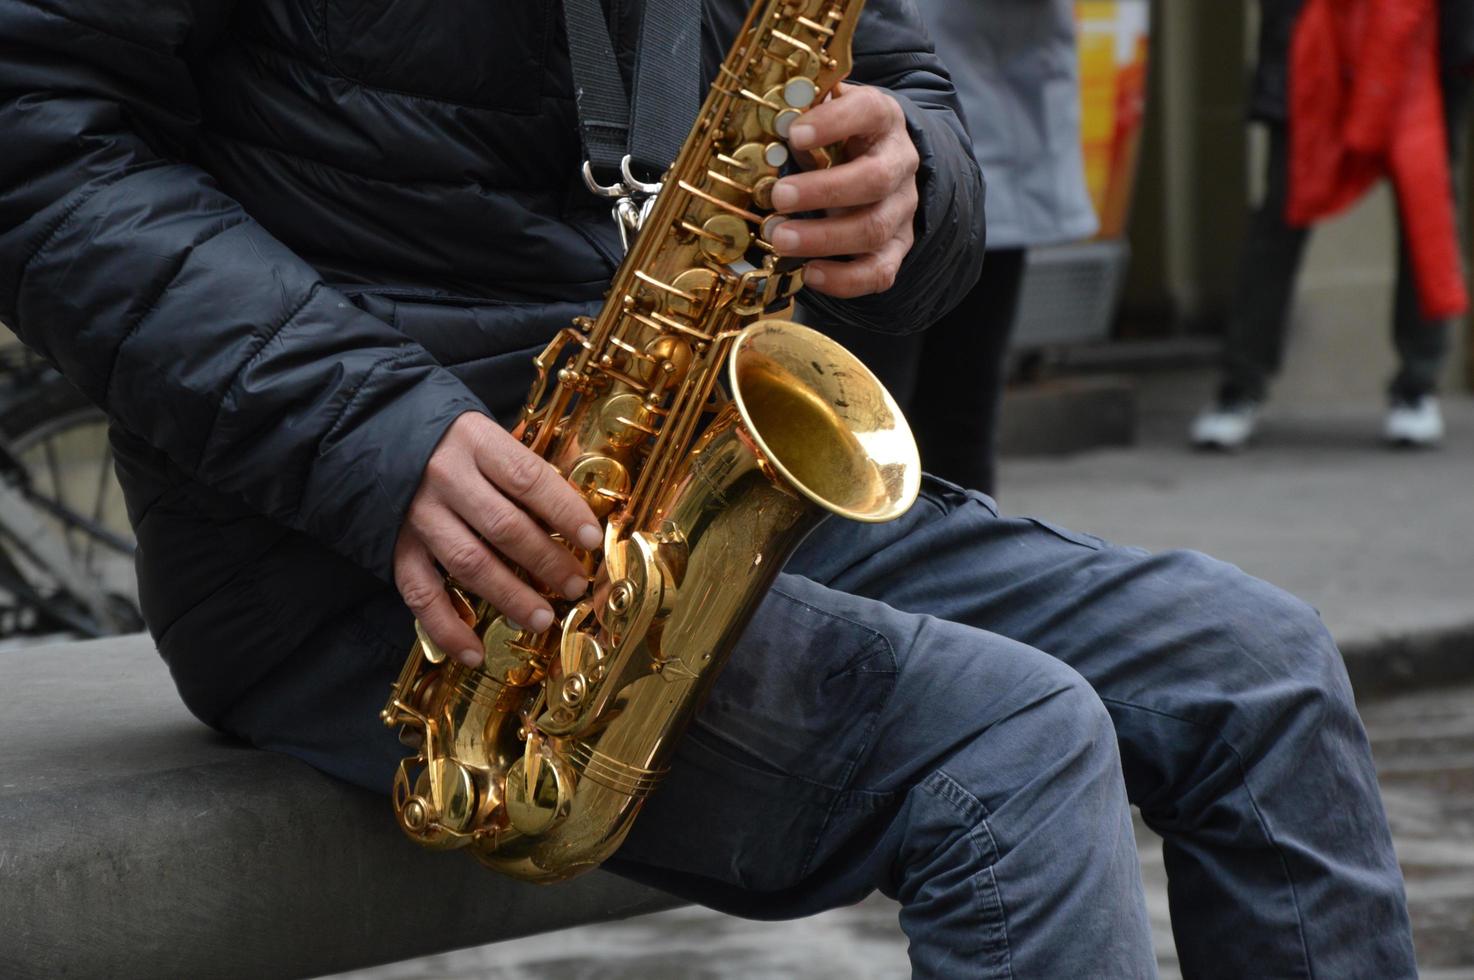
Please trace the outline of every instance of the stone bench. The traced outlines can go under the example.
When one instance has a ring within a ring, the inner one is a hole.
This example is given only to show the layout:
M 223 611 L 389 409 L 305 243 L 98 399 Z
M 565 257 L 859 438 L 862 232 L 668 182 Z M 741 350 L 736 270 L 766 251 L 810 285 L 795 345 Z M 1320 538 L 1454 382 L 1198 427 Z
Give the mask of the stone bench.
M 463 855 L 427 853 L 402 838 L 384 798 L 337 782 L 292 759 L 251 749 L 212 733 L 187 713 L 147 636 L 0 651 L 0 686 L 6 702 L 0 713 L 0 977 L 212 977 L 311 976 L 670 907 L 673 899 L 601 872 L 558 886 L 528 886 L 495 876 Z

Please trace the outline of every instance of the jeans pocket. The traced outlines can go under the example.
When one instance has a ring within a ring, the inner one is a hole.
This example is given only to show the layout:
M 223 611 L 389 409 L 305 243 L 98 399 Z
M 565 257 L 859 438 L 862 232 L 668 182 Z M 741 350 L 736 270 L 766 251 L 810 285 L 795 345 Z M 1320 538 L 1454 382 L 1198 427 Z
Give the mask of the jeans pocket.
M 772 892 L 797 883 L 826 823 L 837 792 L 796 779 L 743 750 L 694 729 L 683 738 L 666 782 L 652 795 L 618 854 L 620 860 L 684 876 L 694 876 L 749 891 Z
M 665 783 L 655 792 L 619 855 L 621 859 L 756 891 L 775 891 L 799 882 L 837 803 L 870 748 L 876 723 L 893 687 L 895 664 L 888 642 L 876 631 L 820 608 L 819 604 L 775 590 L 766 598 L 693 725 L 682 740 Z

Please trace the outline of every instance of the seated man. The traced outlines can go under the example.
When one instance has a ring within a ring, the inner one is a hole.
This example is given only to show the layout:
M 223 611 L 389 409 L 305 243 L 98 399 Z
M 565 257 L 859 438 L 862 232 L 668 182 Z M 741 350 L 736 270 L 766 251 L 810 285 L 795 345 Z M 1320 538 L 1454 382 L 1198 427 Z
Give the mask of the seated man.
M 451 0 L 108 0 L 0 0 L 0 316 L 114 417 L 114 445 L 137 537 L 145 616 L 188 706 L 207 723 L 381 792 L 403 750 L 376 717 L 412 638 L 412 610 L 448 651 L 474 642 L 447 609 L 437 562 L 518 622 L 541 629 L 552 611 L 512 566 L 555 589 L 578 570 L 529 514 L 575 541 L 598 528 L 582 498 L 502 428 L 527 391 L 531 355 L 575 315 L 593 312 L 620 256 L 605 204 L 584 190 L 567 49 L 554 0 L 495 5 Z M 989 498 L 931 480 L 907 516 L 889 525 L 823 524 L 780 575 L 613 867 L 621 873 L 735 914 L 799 916 L 857 900 L 875 888 L 899 899 L 917 974 L 952 977 L 1152 976 L 1154 969 L 1127 801 L 1164 837 L 1183 970 L 1196 976 L 1413 976 L 1403 892 L 1365 739 L 1338 652 L 1313 611 L 1291 597 L 1199 554 L 1148 555 L 1032 520 L 1000 517 Z M 812 111 L 790 134 L 797 149 L 847 139 L 855 156 L 833 172 L 788 177 L 773 197 L 784 212 L 842 211 L 790 222 L 781 250 L 810 259 L 808 307 L 848 324 L 903 331 L 924 328 L 972 285 L 982 247 L 982 190 L 947 79 L 905 0 L 870 0 L 855 40 L 854 90 Z M 705 2 L 704 75 L 711 78 L 746 9 L 737 0 Z M 643 5 L 613 2 L 611 29 L 627 69 Z

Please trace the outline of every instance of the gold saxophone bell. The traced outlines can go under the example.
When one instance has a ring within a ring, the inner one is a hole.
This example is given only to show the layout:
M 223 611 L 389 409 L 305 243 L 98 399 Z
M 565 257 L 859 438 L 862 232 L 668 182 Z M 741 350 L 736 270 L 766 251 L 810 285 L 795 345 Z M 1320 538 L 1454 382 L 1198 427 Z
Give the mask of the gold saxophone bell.
M 851 40 L 864 0 L 765 0 L 753 8 L 708 97 L 596 319 L 578 321 L 544 350 L 517 436 L 564 473 L 605 523 L 605 545 L 589 558 L 595 588 L 578 602 L 547 596 L 559 615 L 543 634 L 523 632 L 485 603 L 452 587 L 453 597 L 485 645 L 486 661 L 474 669 L 444 657 L 421 631 L 381 717 L 416 751 L 397 771 L 392 799 L 402 830 L 427 848 L 466 848 L 487 866 L 525 880 L 554 881 L 594 868 L 619 847 L 644 801 L 668 770 L 674 749 L 772 581 L 804 536 L 828 513 L 867 523 L 891 520 L 908 510 L 920 486 L 917 446 L 896 403 L 866 367 L 840 345 L 807 327 L 776 318 L 802 286 L 801 264 L 779 258 L 772 247 L 771 187 L 789 161 L 786 131 L 798 114 L 833 90 L 849 69 Z

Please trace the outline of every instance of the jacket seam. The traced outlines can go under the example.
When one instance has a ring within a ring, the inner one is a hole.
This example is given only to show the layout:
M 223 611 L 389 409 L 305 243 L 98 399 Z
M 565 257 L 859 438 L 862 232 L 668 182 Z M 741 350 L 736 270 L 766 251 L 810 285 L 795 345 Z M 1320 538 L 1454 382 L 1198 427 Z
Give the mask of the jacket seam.
M 396 352 L 375 362 L 362 377 L 350 396 L 335 415 L 321 442 L 326 443 L 334 440 L 345 423 L 350 411 L 367 389 L 376 374 L 393 367 L 400 363 L 417 357 L 421 349 L 417 347 Z
M 200 462 L 209 457 L 209 450 L 227 401 L 242 375 L 250 365 L 254 363 L 268 344 L 284 330 L 302 311 L 315 295 L 321 284 L 315 282 L 300 301 L 292 307 L 285 317 L 275 324 L 261 337 L 247 356 L 243 358 L 229 379 L 221 389 L 222 394 L 201 445 Z
M 173 268 L 146 304 L 134 317 L 116 346 L 102 388 L 105 402 L 110 403 L 111 399 L 112 385 L 123 348 L 138 332 L 146 321 L 156 310 L 163 298 L 174 284 L 196 250 L 227 231 L 249 222 L 250 217 L 241 216 L 235 220 L 227 222 L 211 231 L 207 236 L 192 242 L 177 258 Z
M 140 49 L 154 56 L 171 53 L 168 48 L 153 47 L 135 38 L 131 38 L 98 25 L 63 12 L 34 2 L 26 4 L 33 10 L 44 16 L 48 16 L 71 25 Z
M 326 66 L 318 66 L 300 55 L 269 46 L 273 50 L 305 64 L 326 77 L 342 80 L 367 91 L 396 96 L 402 98 L 472 110 L 516 116 L 537 116 L 542 114 L 541 106 L 525 109 L 515 109 L 486 103 L 470 102 L 369 83 L 348 72 L 339 65 L 331 44 L 327 10 L 328 0 L 320 0 L 318 7 L 322 28 L 320 42 Z M 546 61 L 528 66 L 528 70 L 546 73 Z M 540 103 L 545 96 L 541 84 L 531 102 Z M 544 35 L 555 33 L 545 24 L 542 30 Z
M 54 219 L 54 224 L 40 236 L 40 240 L 30 251 L 21 265 L 20 277 L 24 277 L 37 258 L 53 245 L 55 241 L 85 205 L 101 192 L 136 172 L 141 172 L 161 166 L 163 161 L 137 167 L 126 167 L 114 173 L 104 175 L 79 192 L 76 200 L 66 206 L 62 213 Z
M 387 177 L 349 168 L 235 133 L 210 128 L 203 131 L 210 139 L 234 144 L 290 161 L 360 180 L 400 187 L 414 187 L 462 189 L 472 187 L 482 191 L 488 186 L 485 180 L 458 180 L 418 177 Z M 494 189 L 500 193 L 529 192 L 547 190 L 530 184 L 524 185 L 507 184 Z

